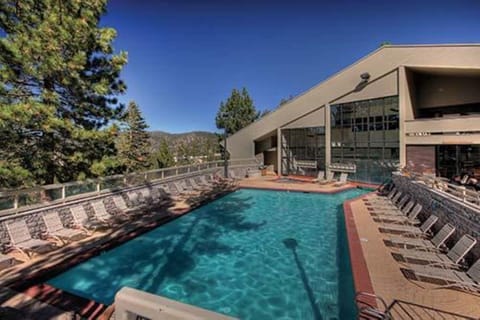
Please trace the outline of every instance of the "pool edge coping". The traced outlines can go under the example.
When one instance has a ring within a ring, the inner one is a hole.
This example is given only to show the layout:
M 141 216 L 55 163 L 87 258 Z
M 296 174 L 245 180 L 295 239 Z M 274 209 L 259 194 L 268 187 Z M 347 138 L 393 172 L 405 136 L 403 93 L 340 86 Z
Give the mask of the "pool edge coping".
M 354 283 L 355 291 L 355 295 L 359 292 L 363 292 L 371 294 L 375 294 L 363 250 L 353 214 L 352 203 L 371 195 L 374 192 L 369 192 L 369 193 L 344 201 L 343 206 L 345 225 L 349 249 L 350 261 Z M 373 297 L 371 298 L 362 299 L 373 307 L 377 307 L 377 303 Z

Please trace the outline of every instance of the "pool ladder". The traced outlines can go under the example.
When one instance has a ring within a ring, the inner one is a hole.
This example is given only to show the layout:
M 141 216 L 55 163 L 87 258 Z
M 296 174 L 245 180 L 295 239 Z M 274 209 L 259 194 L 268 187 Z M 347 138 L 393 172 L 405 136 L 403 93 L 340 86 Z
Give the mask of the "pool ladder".
M 391 320 L 392 318 L 386 303 L 384 299 L 374 294 L 366 292 L 357 292 L 355 296 L 355 301 L 358 311 L 358 319 L 379 320 Z M 379 304 L 384 310 L 378 308 Z

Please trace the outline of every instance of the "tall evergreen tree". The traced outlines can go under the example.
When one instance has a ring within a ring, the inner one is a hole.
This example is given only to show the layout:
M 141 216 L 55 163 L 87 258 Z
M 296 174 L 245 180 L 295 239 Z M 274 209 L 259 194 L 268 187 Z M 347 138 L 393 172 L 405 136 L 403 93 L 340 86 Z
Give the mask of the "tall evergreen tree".
M 117 35 L 114 29 L 98 27 L 99 22 L 106 9 L 106 0 L 79 1 L 35 0 L 17 1 L 0 1 L 0 34 L 5 34 L 0 39 L 0 133 L 13 139 L 6 140 L 0 156 L 0 170 L 24 170 L 31 182 L 39 184 L 68 181 L 82 176 L 91 176 L 91 165 L 116 151 L 113 143 L 114 131 L 102 129 L 121 114 L 122 110 L 115 96 L 124 92 L 127 86 L 119 78 L 121 70 L 127 61 L 126 53 L 115 54 L 111 43 Z M 11 165 L 2 167 L 2 161 Z
M 139 108 L 136 103 L 132 101 L 128 105 L 124 118 L 124 130 L 120 136 L 118 146 L 119 157 L 121 162 L 124 166 L 127 173 L 132 172 L 141 171 L 149 168 L 150 164 L 149 160 L 151 144 L 149 135 L 146 130 L 148 126 L 142 116 Z
M 240 91 L 234 88 L 226 102 L 222 102 L 216 116 L 216 125 L 218 129 L 226 129 L 228 135 L 230 135 L 245 127 L 259 118 L 260 114 L 256 109 L 245 87 Z
M 171 152 L 167 142 L 166 139 L 162 139 L 162 140 L 159 147 L 157 152 L 153 154 L 153 164 L 154 168 L 159 169 L 164 168 L 171 167 L 175 165 L 175 161 L 172 153 Z

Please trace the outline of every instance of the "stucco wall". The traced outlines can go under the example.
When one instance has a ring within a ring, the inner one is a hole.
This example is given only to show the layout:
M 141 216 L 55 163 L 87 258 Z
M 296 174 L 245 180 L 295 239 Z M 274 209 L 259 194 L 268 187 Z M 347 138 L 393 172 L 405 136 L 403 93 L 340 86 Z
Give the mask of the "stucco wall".
M 252 158 L 254 151 L 253 141 L 277 128 L 281 127 L 287 123 L 317 109 L 326 104 L 351 94 L 351 98 L 355 97 L 354 92 L 361 79 L 360 75 L 366 72 L 370 73 L 370 81 L 373 86 L 376 80 L 391 73 L 401 66 L 465 68 L 480 68 L 480 45 L 439 45 L 437 46 L 385 46 L 362 59 L 336 74 L 252 124 L 233 135 L 228 139 L 228 149 L 233 159 L 240 158 Z M 368 90 L 368 86 L 363 89 Z

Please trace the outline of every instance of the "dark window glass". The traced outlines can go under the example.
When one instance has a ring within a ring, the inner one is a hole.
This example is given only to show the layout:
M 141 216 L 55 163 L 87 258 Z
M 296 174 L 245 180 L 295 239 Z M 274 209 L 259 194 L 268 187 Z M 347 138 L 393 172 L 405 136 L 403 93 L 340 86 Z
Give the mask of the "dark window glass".
M 378 183 L 385 180 L 397 166 L 399 159 L 399 129 L 398 96 L 359 101 L 331 106 L 331 121 L 332 163 L 355 163 L 357 171 L 352 178 L 361 181 Z
M 325 127 L 311 127 L 309 128 L 282 129 L 282 174 L 316 175 L 319 170 L 325 170 Z M 332 112 L 332 117 L 336 117 L 335 116 Z

